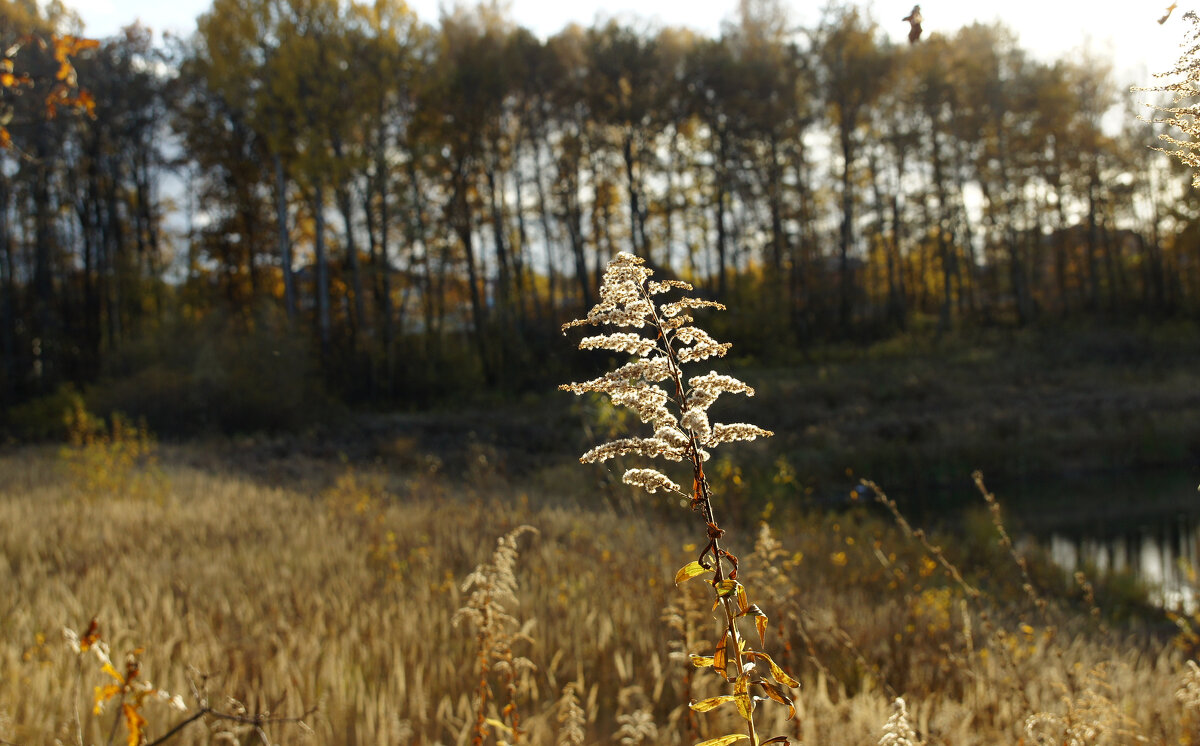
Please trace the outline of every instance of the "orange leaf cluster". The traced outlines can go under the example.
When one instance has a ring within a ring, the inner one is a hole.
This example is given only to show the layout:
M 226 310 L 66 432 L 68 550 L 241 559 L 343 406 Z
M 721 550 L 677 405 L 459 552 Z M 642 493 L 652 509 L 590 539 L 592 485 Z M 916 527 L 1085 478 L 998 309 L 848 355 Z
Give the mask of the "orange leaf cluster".
M 40 49 L 49 49 L 58 65 L 53 83 L 43 99 L 47 118 L 54 119 L 62 108 L 79 111 L 91 118 L 95 117 L 96 102 L 91 94 L 78 86 L 77 74 L 72 59 L 80 53 L 98 47 L 99 41 L 66 34 L 51 36 L 49 42 L 39 38 L 35 40 Z M 21 88 L 33 88 L 36 82 L 28 74 L 16 72 L 14 59 L 22 45 L 18 44 L 5 51 L 0 61 L 0 93 L 9 92 L 19 93 Z M 0 122 L 0 151 L 13 147 L 11 134 L 7 128 L 9 113 Z
M 102 714 L 107 703 L 114 700 L 118 701 L 120 712 L 113 724 L 115 729 L 117 720 L 124 722 L 127 736 L 127 746 L 138 746 L 146 741 L 145 730 L 147 722 L 141 711 L 148 700 L 155 699 L 181 710 L 185 708 L 179 696 L 173 698 L 166 692 L 156 688 L 148 681 L 140 677 L 141 667 L 139 656 L 144 652 L 141 647 L 128 652 L 123 673 L 116 668 L 109 657 L 107 645 L 102 641 L 98 621 L 92 619 L 85 633 L 79 636 L 69 629 L 63 630 L 68 642 L 79 656 L 92 651 L 101 664 L 101 672 L 109 677 L 111 682 L 94 687 L 92 704 L 93 714 L 98 716 Z

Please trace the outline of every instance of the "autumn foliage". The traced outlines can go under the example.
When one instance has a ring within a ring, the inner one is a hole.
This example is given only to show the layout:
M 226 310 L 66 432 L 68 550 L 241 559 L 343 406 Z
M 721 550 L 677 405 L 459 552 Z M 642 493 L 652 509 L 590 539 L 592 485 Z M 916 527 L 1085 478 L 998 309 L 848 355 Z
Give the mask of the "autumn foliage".
M 30 35 L 5 49 L 0 60 L 0 100 L 7 111 L 0 125 L 0 150 L 14 147 L 8 127 L 13 115 L 10 98 L 24 94 L 40 95 L 44 104 L 46 117 L 53 120 L 61 109 L 75 110 L 94 118 L 96 102 L 89 92 L 79 86 L 77 73 L 72 60 L 81 53 L 99 47 L 99 41 L 68 35 L 50 34 L 48 38 Z M 52 75 L 42 79 L 23 70 L 18 64 L 24 62 L 24 56 L 18 58 L 23 46 L 33 45 L 37 50 L 50 55 L 57 66 Z

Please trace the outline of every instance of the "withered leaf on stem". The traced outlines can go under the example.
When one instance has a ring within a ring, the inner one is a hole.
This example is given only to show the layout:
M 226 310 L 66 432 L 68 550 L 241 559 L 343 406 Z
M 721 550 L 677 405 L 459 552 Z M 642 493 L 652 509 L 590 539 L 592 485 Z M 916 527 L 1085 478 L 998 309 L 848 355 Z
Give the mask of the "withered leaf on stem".
M 709 667 L 714 665 L 714 657 L 710 656 L 703 656 L 692 654 L 690 656 L 690 660 L 693 666 L 699 668 Z
M 777 687 L 773 684 L 767 681 L 760 681 L 756 683 L 759 683 L 770 698 L 775 701 L 788 707 L 789 711 L 788 720 L 794 719 L 795 714 L 795 707 L 793 701 Z
M 746 651 L 747 655 L 757 660 L 762 660 L 767 663 L 771 671 L 772 677 L 779 683 L 791 688 L 799 688 L 799 683 L 789 675 L 766 653 L 755 651 Z
M 690 703 L 688 707 L 697 712 L 708 712 L 725 703 L 730 702 L 735 700 L 735 695 L 721 695 Z
M 692 561 L 680 569 L 675 576 L 675 583 L 677 586 L 685 581 L 702 574 L 706 572 L 711 572 L 713 569 L 704 567 L 697 561 Z
M 734 686 L 734 691 L 735 701 L 740 714 L 745 720 L 752 721 L 753 716 L 754 704 L 749 694 L 750 677 L 748 672 L 744 672 L 738 676 Z
M 729 640 L 729 633 L 727 629 L 716 647 L 713 658 L 713 667 L 727 677 L 726 671 L 728 660 L 727 644 Z

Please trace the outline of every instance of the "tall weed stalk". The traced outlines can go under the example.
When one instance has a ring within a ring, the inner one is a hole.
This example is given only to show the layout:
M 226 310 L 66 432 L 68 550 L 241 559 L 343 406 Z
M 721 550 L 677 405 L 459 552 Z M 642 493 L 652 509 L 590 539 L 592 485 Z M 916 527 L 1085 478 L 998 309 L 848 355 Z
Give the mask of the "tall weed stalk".
M 761 740 L 755 725 L 755 707 L 768 699 L 788 707 L 790 719 L 796 711 L 787 691 L 799 684 L 766 653 L 756 649 L 740 624 L 751 620 L 760 647 L 765 647 L 768 616 L 755 604 L 750 603 L 745 586 L 738 580 L 738 559 L 725 540 L 726 531 L 718 524 L 712 490 L 704 470 L 712 449 L 726 443 L 770 436 L 772 432 L 748 423 L 710 423 L 708 411 L 723 393 L 753 395 L 753 389 L 741 380 L 714 372 L 686 377 L 684 368 L 711 358 L 724 356 L 732 345 L 718 342 L 696 324 L 691 312 L 702 308 L 725 309 L 721 304 L 687 295 L 693 286 L 678 280 L 655 281 L 643 260 L 622 251 L 608 264 L 600 290 L 600 300 L 587 316 L 564 325 L 564 330 L 587 325 L 610 328 L 604 333 L 581 339 L 580 349 L 600 349 L 629 355 L 632 360 L 597 378 L 560 387 L 577 395 L 593 392 L 608 396 L 614 404 L 630 409 L 653 430 L 651 435 L 619 438 L 598 445 L 580 457 L 582 463 L 601 463 L 620 456 L 632 455 L 678 463 L 691 474 L 691 487 L 686 489 L 656 468 L 629 468 L 621 481 L 653 494 L 659 491 L 679 495 L 704 524 L 705 543 L 697 558 L 677 571 L 675 583 L 706 575 L 713 592 L 713 611 L 721 610 L 722 626 L 719 638 L 708 654 L 690 656 L 694 667 L 712 670 L 726 681 L 729 693 L 690 703 L 692 709 L 703 713 L 733 703 L 744 724 L 744 731 L 704 741 L 702 746 L 723 746 L 747 739 L 753 745 L 788 742 L 786 735 Z

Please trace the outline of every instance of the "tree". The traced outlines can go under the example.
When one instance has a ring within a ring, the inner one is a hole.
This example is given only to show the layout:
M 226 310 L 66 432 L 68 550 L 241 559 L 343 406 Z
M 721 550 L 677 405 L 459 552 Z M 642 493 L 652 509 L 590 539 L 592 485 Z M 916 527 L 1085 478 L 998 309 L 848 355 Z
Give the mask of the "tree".
M 865 115 L 888 83 L 889 58 L 875 38 L 877 28 L 873 22 L 863 17 L 857 8 L 838 6 L 831 9 L 818 31 L 817 47 L 827 112 L 836 132 L 837 147 L 841 156 L 841 221 L 838 268 L 839 278 L 838 319 L 843 326 L 851 321 L 852 285 L 849 258 L 854 241 L 855 196 L 852 183 L 860 146 L 860 127 L 865 123 Z

